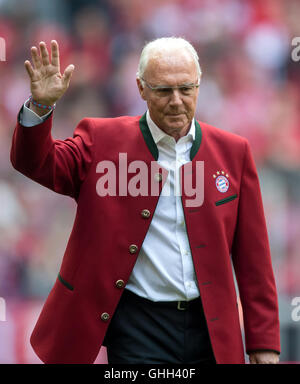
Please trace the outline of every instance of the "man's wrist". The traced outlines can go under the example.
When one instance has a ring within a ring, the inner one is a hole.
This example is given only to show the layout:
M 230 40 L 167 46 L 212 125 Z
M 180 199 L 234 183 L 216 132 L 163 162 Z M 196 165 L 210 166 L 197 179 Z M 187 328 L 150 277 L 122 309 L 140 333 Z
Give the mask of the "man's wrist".
M 23 107 L 20 112 L 19 119 L 20 124 L 24 126 L 25 127 L 30 127 L 41 124 L 44 121 L 51 115 L 53 111 L 44 111 L 42 116 L 39 116 L 34 110 L 30 108 L 30 101 L 31 100 L 27 99 L 24 104 Z
M 39 116 L 41 117 L 47 114 L 49 111 L 32 104 L 32 102 L 30 102 L 28 108 L 34 112 Z
M 41 117 L 49 112 L 54 110 L 56 106 L 55 102 L 53 103 L 48 103 L 44 104 L 38 101 L 34 100 L 32 96 L 30 96 L 29 99 L 29 104 L 28 108 L 32 110 L 34 112 L 39 116 Z

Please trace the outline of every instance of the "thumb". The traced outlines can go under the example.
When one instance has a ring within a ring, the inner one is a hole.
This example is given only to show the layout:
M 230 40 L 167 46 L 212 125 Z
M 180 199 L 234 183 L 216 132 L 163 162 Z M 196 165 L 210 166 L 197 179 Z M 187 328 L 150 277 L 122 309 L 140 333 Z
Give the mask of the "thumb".
M 63 82 L 66 88 L 67 86 L 68 88 L 70 81 L 71 77 L 75 68 L 73 64 L 70 64 L 65 70 L 63 75 L 62 78 Z

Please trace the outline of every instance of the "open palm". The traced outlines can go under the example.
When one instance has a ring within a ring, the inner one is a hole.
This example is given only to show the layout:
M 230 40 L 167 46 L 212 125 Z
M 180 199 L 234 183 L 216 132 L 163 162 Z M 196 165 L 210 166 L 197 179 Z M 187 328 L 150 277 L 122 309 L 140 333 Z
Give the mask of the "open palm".
M 67 67 L 62 75 L 60 71 L 59 49 L 58 44 L 55 40 L 51 40 L 51 62 L 45 42 L 40 42 L 39 49 L 33 46 L 31 51 L 33 66 L 27 59 L 24 64 L 30 78 L 31 86 L 31 92 L 33 99 L 39 103 L 47 105 L 53 105 L 64 94 L 68 87 L 70 82 L 71 76 L 74 70 L 74 66 L 72 64 Z

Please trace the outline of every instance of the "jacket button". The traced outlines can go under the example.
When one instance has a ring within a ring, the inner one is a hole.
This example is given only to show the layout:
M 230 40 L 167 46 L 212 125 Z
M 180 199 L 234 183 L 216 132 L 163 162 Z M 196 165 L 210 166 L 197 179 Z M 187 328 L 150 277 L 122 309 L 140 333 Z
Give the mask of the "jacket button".
M 136 253 L 138 249 L 138 246 L 134 244 L 133 244 L 129 246 L 129 252 L 132 254 Z
M 117 288 L 123 288 L 125 285 L 124 281 L 122 280 L 117 280 L 115 284 Z
M 147 209 L 143 209 L 141 212 L 141 216 L 144 218 L 149 218 L 150 216 L 150 211 Z
M 107 322 L 108 321 L 110 317 L 108 313 L 104 312 L 103 314 L 102 312 L 101 319 L 102 321 Z
M 156 173 L 154 176 L 155 181 L 160 182 L 162 181 L 162 174 L 160 173 Z

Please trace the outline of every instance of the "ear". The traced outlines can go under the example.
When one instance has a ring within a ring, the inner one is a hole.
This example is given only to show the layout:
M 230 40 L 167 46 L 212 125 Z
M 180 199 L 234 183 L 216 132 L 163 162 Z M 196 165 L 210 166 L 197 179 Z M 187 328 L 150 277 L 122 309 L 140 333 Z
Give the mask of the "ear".
M 142 84 L 141 80 L 137 78 L 136 80 L 139 91 L 140 94 L 143 100 L 146 100 L 145 91 L 145 89 Z

